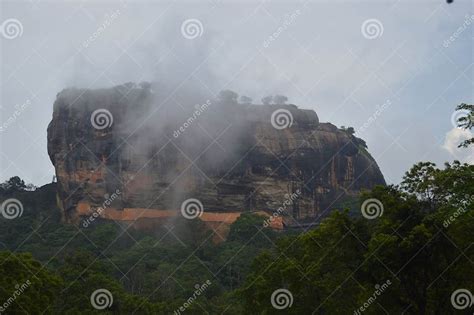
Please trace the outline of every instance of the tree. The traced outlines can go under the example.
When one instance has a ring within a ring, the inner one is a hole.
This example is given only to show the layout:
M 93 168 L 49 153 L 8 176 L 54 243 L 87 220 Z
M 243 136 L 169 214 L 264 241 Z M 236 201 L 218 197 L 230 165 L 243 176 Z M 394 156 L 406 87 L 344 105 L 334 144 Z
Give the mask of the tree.
M 35 191 L 37 188 L 37 186 L 33 185 L 35 184 L 30 183 L 26 185 L 25 190 L 30 191 Z
M 274 232 L 270 229 L 263 229 L 263 223 L 267 218 L 261 215 L 249 213 L 242 213 L 238 219 L 231 225 L 229 233 L 227 239 L 229 241 L 238 241 L 244 243 L 251 243 L 255 245 L 259 244 L 265 246 L 271 245 L 271 240 L 274 239 Z
M 341 130 L 342 130 L 349 134 L 350 135 L 354 135 L 355 133 L 355 129 L 353 127 L 349 127 L 341 126 Z
M 470 288 L 474 280 L 472 241 L 472 231 L 474 227 L 474 166 L 455 162 L 440 169 L 433 163 L 423 162 L 416 165 L 407 173 L 401 186 L 379 186 L 361 196 L 361 202 L 373 197 L 381 202 L 384 210 L 378 218 L 370 220 L 363 217 L 352 217 L 346 212 L 335 211 L 315 229 L 299 236 L 280 240 L 276 247 L 260 254 L 255 260 L 244 285 L 237 291 L 243 302 L 243 308 L 249 313 L 272 314 L 276 312 L 270 302 L 270 297 L 276 289 L 283 288 L 290 291 L 294 299 L 292 307 L 285 309 L 284 314 L 352 314 L 363 305 L 368 306 L 363 314 L 378 314 L 382 313 L 397 314 L 409 311 L 410 314 L 452 314 L 455 310 L 450 302 L 451 293 L 460 288 Z M 380 294 L 373 293 L 381 288 L 383 283 L 386 289 Z M 433 209 L 426 207 L 434 200 Z
M 0 307 L 0 312 L 8 314 L 40 314 L 50 309 L 57 301 L 62 283 L 62 280 L 56 275 L 43 266 L 28 253 L 19 254 L 8 252 L 0 252 L 0 272 L 2 276 L 0 278 L 0 300 L 3 304 Z
M 474 165 L 463 164 L 458 161 L 452 163 L 445 163 L 445 169 L 441 170 L 433 162 L 420 162 L 415 165 L 406 173 L 400 186 L 400 190 L 408 194 L 416 196 L 420 202 L 428 205 L 430 210 L 436 210 L 438 205 L 448 202 L 453 205 L 460 205 L 459 195 L 461 199 L 465 199 L 465 195 L 474 195 L 474 187 L 472 187 L 474 169 Z
M 273 96 L 269 95 L 270 96 L 266 96 L 261 99 L 262 103 L 262 104 L 267 105 L 271 104 L 273 99 Z
M 249 105 L 252 103 L 252 98 L 251 98 L 247 96 L 241 96 L 240 99 L 240 101 L 242 104 Z
M 274 103 L 280 105 L 284 104 L 288 101 L 288 97 L 287 97 L 283 95 L 275 95 L 273 99 Z
M 462 115 L 462 116 L 458 118 L 457 123 L 458 127 L 462 128 L 466 130 L 470 130 L 473 128 L 474 124 L 474 105 L 470 105 L 465 103 L 462 103 L 456 107 L 456 111 L 459 111 L 466 112 L 466 115 Z M 472 138 L 464 141 L 457 147 L 467 147 L 472 144 L 474 143 L 474 137 Z
M 90 298 L 94 291 L 98 289 L 105 289 L 110 292 L 113 300 L 112 305 L 106 309 L 115 314 L 130 314 L 134 312 L 141 314 L 165 314 L 164 305 L 151 303 L 145 298 L 130 294 L 126 292 L 118 281 L 111 277 L 109 267 L 85 251 L 79 251 L 66 257 L 59 271 L 65 281 L 65 287 L 61 292 L 59 298 L 60 302 L 56 306 L 55 313 L 62 314 L 66 312 L 71 314 L 98 313 L 91 303 Z
M 292 307 L 285 309 L 284 314 L 352 314 L 358 302 L 358 293 L 362 291 L 356 281 L 351 278 L 352 271 L 363 262 L 365 249 L 361 242 L 366 242 L 367 238 L 366 228 L 364 222 L 354 223 L 349 217 L 347 213 L 335 212 L 316 229 L 297 237 L 292 237 L 279 242 L 276 249 L 264 252 L 256 258 L 246 282 L 238 292 L 243 300 L 246 313 L 259 314 L 274 314 L 276 310 L 270 302 L 270 297 L 275 290 L 282 288 L 290 291 L 294 299 Z M 347 233 L 350 228 L 353 234 Z
M 221 102 L 228 103 L 237 103 L 238 95 L 236 92 L 229 90 L 224 90 L 219 92 L 218 98 Z
M 27 186 L 26 186 L 24 181 L 19 177 L 17 176 L 13 176 L 15 177 L 12 177 L 8 180 L 0 185 L 1 188 L 8 194 L 13 192 L 17 192 L 26 190 Z
M 407 172 L 406 172 L 400 187 L 404 191 L 410 194 L 414 195 L 421 200 L 427 202 L 432 206 L 429 208 L 433 209 L 436 204 L 435 198 L 439 196 L 438 195 L 436 190 L 435 177 L 436 173 L 439 171 L 434 163 L 430 162 L 420 162 L 415 165 Z

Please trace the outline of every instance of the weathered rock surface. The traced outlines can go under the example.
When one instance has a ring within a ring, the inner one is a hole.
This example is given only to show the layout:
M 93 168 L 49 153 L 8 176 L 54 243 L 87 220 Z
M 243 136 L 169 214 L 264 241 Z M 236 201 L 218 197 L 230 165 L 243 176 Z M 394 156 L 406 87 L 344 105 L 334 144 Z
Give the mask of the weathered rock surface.
M 108 89 L 96 90 L 67 89 L 58 94 L 54 107 L 53 118 L 48 128 L 48 153 L 55 167 L 58 184 L 58 200 L 66 221 L 76 222 L 97 207 L 111 208 L 114 214 L 102 216 L 120 220 L 119 212 L 129 209 L 179 210 L 183 201 L 193 197 L 201 201 L 205 212 L 234 213 L 253 211 L 278 212 L 287 226 L 313 221 L 339 205 L 348 198 L 356 196 L 362 188 L 369 189 L 378 184 L 385 184 L 384 179 L 375 161 L 366 150 L 363 141 L 329 123 L 320 123 L 315 111 L 298 109 L 295 105 L 244 105 L 229 101 L 201 101 L 199 106 L 184 106 L 155 92 L 147 85 L 139 86 L 129 84 Z M 272 113 L 281 108 L 292 114 L 292 126 L 279 130 L 271 124 Z M 103 129 L 94 128 L 90 118 L 97 109 L 107 109 L 113 122 Z M 120 191 L 117 197 L 104 204 L 113 192 Z M 131 211 L 127 210 L 126 220 L 130 220 Z M 145 211 L 137 211 L 137 216 Z

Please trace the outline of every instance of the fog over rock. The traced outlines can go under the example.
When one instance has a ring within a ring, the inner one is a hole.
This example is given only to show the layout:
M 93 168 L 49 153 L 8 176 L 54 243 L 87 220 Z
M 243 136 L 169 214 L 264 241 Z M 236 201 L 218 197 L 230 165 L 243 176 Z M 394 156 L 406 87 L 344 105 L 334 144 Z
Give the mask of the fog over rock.
M 110 203 L 102 216 L 120 220 L 131 220 L 129 212 L 123 209 L 148 209 L 136 214 L 143 218 L 155 215 L 153 210 L 178 210 L 185 199 L 196 198 L 202 202 L 205 213 L 230 213 L 250 211 L 264 211 L 270 214 L 278 210 L 291 195 L 297 194 L 282 214 L 284 224 L 293 225 L 313 221 L 339 205 L 335 204 L 356 196 L 361 189 L 386 183 L 375 161 L 366 150 L 363 141 L 329 123 L 320 123 L 317 114 L 312 110 L 299 109 L 296 105 L 260 105 L 235 103 L 235 96 L 230 103 L 221 99 L 190 97 L 178 105 L 173 101 L 166 99 L 166 90 L 158 84 L 130 84 L 97 90 L 67 89 L 58 94 L 54 107 L 53 118 L 48 128 L 48 153 L 55 167 L 59 190 L 58 194 L 65 220 L 74 222 L 98 208 L 110 193 L 118 190 L 122 193 Z

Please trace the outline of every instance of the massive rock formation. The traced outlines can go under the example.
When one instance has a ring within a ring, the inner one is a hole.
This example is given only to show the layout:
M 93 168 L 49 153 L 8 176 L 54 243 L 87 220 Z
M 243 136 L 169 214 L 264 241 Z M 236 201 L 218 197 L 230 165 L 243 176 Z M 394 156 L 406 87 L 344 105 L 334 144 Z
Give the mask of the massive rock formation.
M 78 222 L 83 216 L 90 216 L 98 207 L 100 216 L 110 219 L 132 221 L 138 219 L 166 217 L 178 213 L 182 203 L 189 198 L 197 199 L 202 203 L 204 211 L 203 219 L 214 222 L 225 222 L 229 217 L 234 219 L 242 212 L 258 211 L 276 215 L 284 225 L 293 226 L 314 221 L 354 196 L 362 189 L 385 183 L 377 164 L 367 151 L 363 141 L 329 123 L 320 123 L 315 111 L 299 109 L 293 105 L 242 105 L 233 100 L 199 100 L 195 106 L 162 92 L 148 84 L 128 84 L 109 89 L 95 90 L 67 89 L 58 94 L 54 106 L 53 118 L 48 128 L 48 153 L 55 167 L 58 184 L 58 201 L 67 222 Z

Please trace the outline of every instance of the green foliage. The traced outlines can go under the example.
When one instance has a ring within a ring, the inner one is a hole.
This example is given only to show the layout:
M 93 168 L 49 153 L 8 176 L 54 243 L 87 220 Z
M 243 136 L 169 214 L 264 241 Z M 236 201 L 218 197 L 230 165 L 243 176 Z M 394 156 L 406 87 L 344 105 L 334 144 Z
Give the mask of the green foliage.
M 127 293 L 119 281 L 115 280 L 112 276 L 106 265 L 95 257 L 86 252 L 80 251 L 66 257 L 58 271 L 66 283 L 61 293 L 60 297 L 61 303 L 57 304 L 54 313 L 59 314 L 69 314 L 98 313 L 100 312 L 93 307 L 90 301 L 90 297 L 96 289 L 106 289 L 112 293 L 113 301 L 111 307 L 106 309 L 106 312 L 117 314 L 128 314 L 133 312 L 137 312 L 141 314 L 164 314 L 167 308 L 161 303 L 152 304 L 146 298 Z
M 91 306 L 90 297 L 94 290 L 104 288 L 113 294 L 114 302 L 111 308 L 103 311 L 118 314 L 170 314 L 184 304 L 194 292 L 196 285 L 211 281 L 209 288 L 185 311 L 189 314 L 202 314 L 204 310 L 213 313 L 237 314 L 240 306 L 236 305 L 230 310 L 226 309 L 230 301 L 238 303 L 231 291 L 242 285 L 254 257 L 264 248 L 272 247 L 277 234 L 267 229 L 254 235 L 262 226 L 264 217 L 245 213 L 230 229 L 230 241 L 219 244 L 212 243 L 212 235 L 201 220 L 176 219 L 171 224 L 151 233 L 138 232 L 114 222 L 98 220 L 86 227 L 61 223 L 60 210 L 56 207 L 55 188 L 53 184 L 41 187 L 35 191 L 17 190 L 5 197 L 16 197 L 24 206 L 23 215 L 13 220 L 0 219 L 0 245 L 6 250 L 21 252 L 31 252 L 43 265 L 44 270 L 50 270 L 53 276 L 60 280 L 61 284 L 57 297 L 46 313 L 61 314 L 91 314 L 100 313 Z M 9 292 L 12 286 L 5 283 L 0 286 Z
M 462 103 L 456 107 L 457 112 L 458 111 L 466 111 L 468 115 L 464 115 L 460 117 L 457 121 L 458 127 L 468 130 L 472 129 L 474 125 L 474 105 L 466 104 L 467 103 Z M 461 147 L 467 147 L 473 144 L 474 144 L 474 138 L 472 138 L 464 141 L 458 146 Z
M 228 241 L 251 242 L 255 245 L 255 244 L 271 246 L 272 241 L 275 237 L 275 233 L 270 229 L 263 228 L 263 224 L 266 218 L 266 217 L 257 214 L 247 213 L 243 213 L 231 226 L 227 239 Z
M 7 196 L 20 199 L 24 206 L 24 215 L 14 220 L 0 220 L 0 243 L 7 252 L 0 253 L 2 277 L 0 281 L 0 296 L 5 302 L 15 292 L 15 285 L 30 280 L 31 284 L 8 307 L 7 314 L 31 313 L 72 314 L 170 314 L 187 304 L 182 314 L 276 314 L 352 314 L 365 304 L 364 314 L 394 313 L 419 314 L 451 314 L 454 310 L 450 302 L 450 293 L 459 288 L 471 289 L 474 282 L 472 235 L 474 228 L 474 166 L 455 161 L 440 169 L 434 163 L 420 162 L 408 171 L 399 186 L 378 186 L 371 191 L 362 193 L 356 207 L 352 198 L 345 200 L 348 209 L 359 208 L 361 203 L 368 198 L 375 198 L 383 202 L 383 216 L 369 220 L 352 211 L 334 211 L 316 228 L 305 233 L 281 233 L 263 227 L 264 217 L 253 213 L 243 213 L 231 227 L 226 241 L 219 244 L 212 243 L 212 235 L 200 220 L 175 219 L 171 224 L 147 233 L 137 231 L 115 222 L 97 220 L 86 228 L 62 223 L 60 212 L 55 205 L 55 185 L 48 185 L 33 191 L 16 189 Z M 91 294 L 98 289 L 108 289 L 113 296 L 113 305 L 102 312 L 93 308 L 90 301 Z M 294 299 L 291 307 L 281 311 L 275 310 L 270 301 L 273 291 L 282 288 L 289 290 Z M 212 283 L 195 300 L 189 302 L 199 284 Z M 383 283 L 386 287 L 373 302 L 375 292 Z
M 352 314 L 373 295 L 376 286 L 390 281 L 390 285 L 363 313 L 370 314 L 391 313 L 430 314 L 451 314 L 455 311 L 450 302 L 450 293 L 459 288 L 471 288 L 474 282 L 472 238 L 474 206 L 473 198 L 474 180 L 474 166 L 455 162 L 439 170 L 433 163 L 418 163 L 407 173 L 401 186 L 378 187 L 362 195 L 362 199 L 375 198 L 381 201 L 384 207 L 383 215 L 375 220 L 350 217 L 347 212 L 334 212 L 316 229 L 305 234 L 280 241 L 275 249 L 262 253 L 255 261 L 244 285 L 239 291 L 246 312 L 271 315 L 275 311 L 270 302 L 271 293 L 276 289 L 285 288 L 291 292 L 294 298 L 293 306 L 285 310 L 285 314 Z M 461 210 L 461 214 L 454 221 L 452 214 Z
M 451 204 L 458 206 L 462 200 L 466 198 L 465 195 L 474 195 L 474 186 L 472 185 L 474 170 L 474 165 L 463 164 L 456 160 L 452 164 L 446 163 L 443 170 L 438 169 L 434 163 L 428 162 L 420 162 L 414 166 L 406 173 L 400 186 L 401 190 L 407 193 L 418 197 L 420 201 L 428 204 L 430 209 L 433 210 L 442 205 Z
M 45 268 L 28 253 L 19 254 L 8 252 L 0 252 L 0 287 L 0 300 L 2 304 L 0 306 L 0 313 L 13 314 L 23 314 L 27 313 L 32 314 L 51 313 L 51 307 L 56 303 L 60 288 L 62 283 L 60 278 Z
M 27 187 L 24 181 L 19 178 L 21 177 L 15 176 L 13 177 L 12 177 L 8 180 L 0 185 L 0 194 L 10 194 L 15 192 L 24 191 Z

